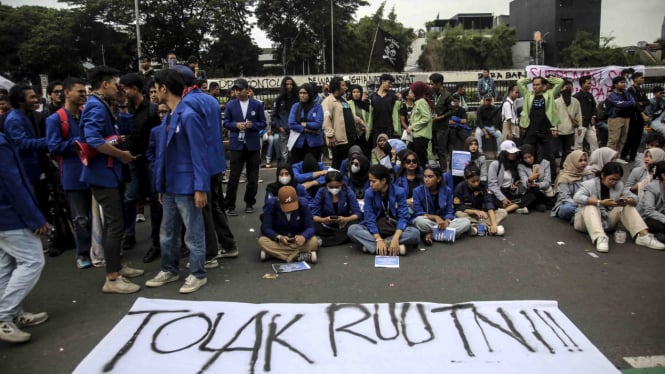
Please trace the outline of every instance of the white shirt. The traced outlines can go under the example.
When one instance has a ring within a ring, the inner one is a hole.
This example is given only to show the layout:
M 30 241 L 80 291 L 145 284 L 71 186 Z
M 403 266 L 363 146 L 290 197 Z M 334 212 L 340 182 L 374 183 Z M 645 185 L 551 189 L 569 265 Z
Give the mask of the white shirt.
M 243 118 L 247 119 L 247 114 L 249 102 L 249 98 L 248 100 L 244 101 L 239 100 L 240 105 L 243 116 Z
M 518 118 L 515 111 L 515 108 L 514 101 L 507 97 L 502 106 L 502 117 L 503 121 L 510 120 L 512 124 L 517 124 L 518 122 Z

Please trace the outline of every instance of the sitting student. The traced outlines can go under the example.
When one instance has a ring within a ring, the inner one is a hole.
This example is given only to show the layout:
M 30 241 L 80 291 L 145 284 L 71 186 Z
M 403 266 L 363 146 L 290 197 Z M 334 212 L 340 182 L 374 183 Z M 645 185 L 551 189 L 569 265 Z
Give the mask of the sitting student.
M 573 199 L 574 195 L 580 187 L 582 182 L 594 177 L 594 174 L 586 168 L 588 161 L 588 157 L 586 153 L 580 150 L 575 150 L 568 154 L 564 162 L 563 167 L 553 184 L 557 192 L 555 204 L 551 211 L 551 216 L 560 218 L 571 223 L 576 211 L 577 205 Z
M 432 245 L 433 239 L 433 232 L 435 229 L 444 230 L 449 227 L 455 229 L 455 237 L 458 238 L 472 227 L 468 218 L 455 218 L 454 212 L 452 190 L 442 183 L 443 170 L 439 167 L 434 167 L 427 165 L 424 170 L 423 173 L 424 184 L 416 188 L 413 193 L 413 216 L 412 222 L 415 227 L 424 235 L 423 240 L 427 245 Z
M 660 132 L 656 131 L 648 132 L 646 136 L 644 136 L 644 145 L 645 151 L 652 148 L 659 148 L 663 149 L 665 146 L 665 138 Z M 636 154 L 634 166 L 640 165 L 643 162 L 644 152 Z M 656 163 L 652 161 L 652 165 Z
M 449 120 L 449 143 L 452 150 L 460 150 L 464 149 L 464 144 L 467 137 L 471 136 L 472 130 L 468 123 L 467 114 L 465 110 L 459 105 L 460 101 L 460 96 L 457 94 L 452 94 L 453 99 L 451 103 L 452 105 L 451 109 L 453 112 Z
M 407 203 L 411 209 L 413 206 L 413 193 L 414 189 L 422 184 L 423 180 L 418 158 L 415 152 L 410 150 L 407 150 L 395 177 L 394 185 L 407 191 Z
M 372 165 L 380 163 L 387 167 L 392 162 L 390 161 L 391 157 L 392 147 L 389 142 L 389 138 L 387 134 L 382 133 L 377 136 L 376 142 L 376 146 L 372 149 L 371 154 L 371 163 Z
M 622 184 L 623 170 L 620 164 L 613 162 L 604 165 L 603 169 L 592 179 L 583 182 L 580 188 L 574 195 L 574 200 L 579 205 L 574 220 L 574 230 L 588 233 L 598 252 L 609 252 L 609 241 L 605 231 L 613 231 L 620 222 L 635 240 L 635 244 L 659 250 L 665 249 L 665 244 L 661 243 L 648 231 L 648 227 L 635 207 L 637 198 Z
M 642 162 L 643 166 L 638 166 L 633 168 L 627 180 L 626 184 L 630 189 L 630 191 L 638 196 L 638 204 L 641 199 L 644 192 L 644 188 L 653 181 L 653 171 L 657 163 L 665 160 L 665 151 L 659 148 L 653 148 L 645 150 Z
M 487 180 L 487 167 L 486 158 L 484 154 L 480 151 L 478 142 L 476 138 L 470 135 L 465 141 L 464 146 L 465 150 L 471 153 L 471 162 L 477 166 L 480 171 L 480 181 L 486 184 Z M 454 184 L 457 185 L 458 183 Z
M 526 186 L 522 184 L 519 178 L 518 169 L 519 159 L 518 161 L 519 150 L 512 140 L 507 140 L 501 143 L 498 159 L 492 162 L 489 167 L 488 176 L 488 187 L 494 196 L 494 201 L 495 205 L 506 210 L 509 213 L 514 211 L 521 214 L 528 214 L 527 205 L 532 202 L 528 197 L 534 198 L 532 194 L 526 195 L 527 191 Z
M 311 153 L 305 154 L 304 161 L 292 165 L 296 181 L 304 186 L 312 198 L 316 193 L 319 187 L 325 183 L 325 178 L 328 168 L 323 162 L 317 162 L 316 158 Z
M 456 217 L 469 219 L 472 226 L 472 235 L 479 233 L 478 226 L 481 223 L 485 225 L 487 232 L 491 235 L 504 235 L 504 227 L 498 224 L 507 216 L 506 210 L 495 210 L 493 195 L 482 185 L 480 169 L 474 164 L 468 164 L 464 171 L 464 181 L 459 183 L 455 188 L 453 195 L 453 201 Z
M 351 154 L 349 159 L 345 160 L 342 164 L 346 163 L 346 167 L 342 169 L 345 184 L 353 191 L 357 199 L 364 199 L 365 189 L 369 188 L 369 181 L 368 177 L 370 165 L 369 161 L 361 152 Z M 356 147 L 360 150 L 359 146 L 354 146 L 350 148 L 352 149 Z
M 304 198 L 309 201 L 310 197 L 304 186 L 298 183 L 295 178 L 293 172 L 291 165 L 286 163 L 280 163 L 276 169 L 276 181 L 267 185 L 266 188 L 266 192 L 264 200 L 265 205 L 269 199 L 277 198 L 278 192 L 281 187 L 288 185 L 296 189 L 299 198 Z
M 315 232 L 313 218 L 306 199 L 298 197 L 295 189 L 288 185 L 279 189 L 277 199 L 269 199 L 264 206 L 263 211 L 261 229 L 262 236 L 258 240 L 258 245 L 260 249 L 260 260 L 266 260 L 269 255 L 287 262 L 295 260 L 317 263 L 317 250 L 319 245 Z
M 321 239 L 323 247 L 334 246 L 348 242 L 347 230 L 350 223 L 359 220 L 362 215 L 355 195 L 352 190 L 344 183 L 342 174 L 339 171 L 333 170 L 327 173 L 325 178 L 326 188 L 320 188 L 314 198 L 310 203 L 310 207 L 315 225 L 317 236 Z
M 655 164 L 654 180 L 649 183 L 644 189 L 644 194 L 638 205 L 638 209 L 648 227 L 650 232 L 657 234 L 665 234 L 665 195 L 664 191 L 665 183 L 665 160 Z
M 543 158 L 539 163 L 535 163 L 537 155 L 533 146 L 526 144 L 521 147 L 521 155 L 522 161 L 518 166 L 518 171 L 520 179 L 522 185 L 527 187 L 527 191 L 531 192 L 534 196 L 533 201 L 526 208 L 535 208 L 536 211 L 543 212 L 552 207 L 552 200 L 554 193 L 552 188 L 549 162 Z
M 364 208 L 364 220 L 359 224 L 355 224 L 349 227 L 348 235 L 352 242 L 363 247 L 363 251 L 369 252 L 373 254 L 394 256 L 406 254 L 407 246 L 416 246 L 420 240 L 418 230 L 413 227 L 407 227 L 410 216 L 406 199 L 406 191 L 391 184 L 391 170 L 381 165 L 371 165 L 369 172 L 369 179 L 370 187 L 365 191 Z
M 592 152 L 589 156 L 589 161 L 586 169 L 595 174 L 602 170 L 604 165 L 614 160 L 618 157 L 617 151 L 611 148 L 607 147 L 601 147 Z

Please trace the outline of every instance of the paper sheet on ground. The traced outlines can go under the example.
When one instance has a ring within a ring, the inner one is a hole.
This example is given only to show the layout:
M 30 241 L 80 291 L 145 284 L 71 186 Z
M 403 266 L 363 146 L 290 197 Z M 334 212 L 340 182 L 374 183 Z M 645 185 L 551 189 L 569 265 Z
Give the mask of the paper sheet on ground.
M 77 367 L 74 373 L 218 373 L 341 373 L 561 373 L 620 373 L 559 309 L 555 301 L 516 301 L 472 302 L 459 304 L 409 303 L 371 304 L 260 304 L 174 300 L 158 300 L 139 298 L 129 312 Z

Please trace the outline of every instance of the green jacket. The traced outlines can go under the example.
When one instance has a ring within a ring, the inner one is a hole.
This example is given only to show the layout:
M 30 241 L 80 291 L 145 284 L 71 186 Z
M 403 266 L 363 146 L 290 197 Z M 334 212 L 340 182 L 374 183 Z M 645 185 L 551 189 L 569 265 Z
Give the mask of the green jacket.
M 365 137 L 368 141 L 371 129 L 368 123 L 370 116 L 368 110 L 360 109 L 361 116 L 359 116 L 364 122 L 367 127 L 368 127 L 366 131 L 362 132 L 362 129 L 356 121 L 356 129 L 358 133 Z M 348 100 L 348 103 L 351 109 L 354 116 L 358 116 L 355 102 L 352 100 Z
M 432 116 L 430 107 L 426 99 L 422 98 L 415 101 L 414 106 L 411 113 L 410 126 L 412 129 L 412 134 L 414 138 L 421 138 L 432 139 Z
M 546 115 L 551 124 L 552 127 L 556 127 L 559 123 L 559 119 L 555 103 L 554 101 L 564 83 L 563 79 L 555 77 L 551 77 L 546 80 L 554 86 L 552 89 L 545 90 L 542 94 L 546 103 Z M 524 98 L 522 111 L 519 125 L 523 128 L 528 128 L 530 124 L 530 120 L 529 116 L 535 95 L 527 86 L 531 82 L 531 78 L 521 78 L 517 83 L 518 88 L 520 95 Z

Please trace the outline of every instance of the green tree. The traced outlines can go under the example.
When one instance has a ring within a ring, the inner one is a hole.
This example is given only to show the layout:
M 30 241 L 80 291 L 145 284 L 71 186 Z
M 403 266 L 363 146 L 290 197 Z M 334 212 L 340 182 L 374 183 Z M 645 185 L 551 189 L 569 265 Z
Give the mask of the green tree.
M 639 63 L 639 57 L 629 55 L 620 48 L 616 48 L 610 46 L 614 38 L 610 37 L 601 38 L 601 46 L 589 32 L 578 32 L 570 46 L 561 51 L 561 62 L 563 66 L 578 67 L 589 67 L 602 66 L 606 65 L 610 62 L 617 65 L 630 65 Z

